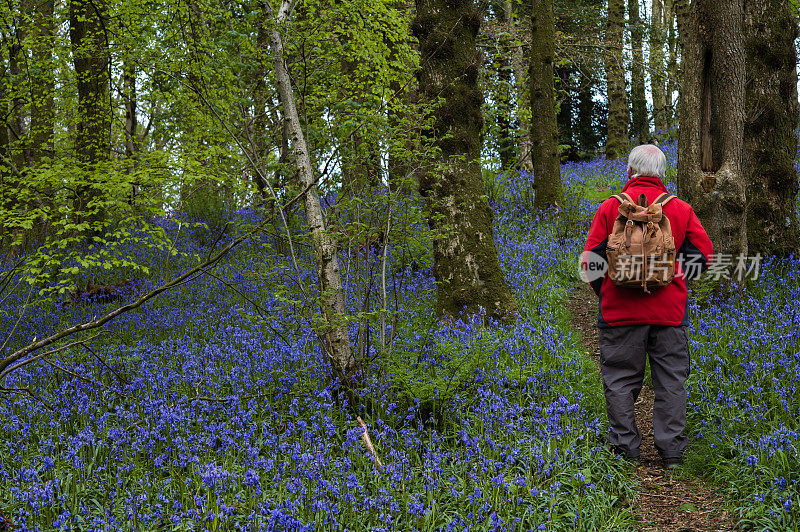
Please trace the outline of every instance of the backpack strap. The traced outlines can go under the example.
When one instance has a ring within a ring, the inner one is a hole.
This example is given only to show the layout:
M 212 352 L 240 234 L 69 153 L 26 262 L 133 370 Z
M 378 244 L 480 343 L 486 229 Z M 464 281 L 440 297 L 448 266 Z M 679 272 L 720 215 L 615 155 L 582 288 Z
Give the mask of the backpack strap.
M 676 197 L 676 196 L 669 193 L 670 192 L 665 192 L 660 195 L 654 202 L 654 204 L 659 204 L 663 206 Z
M 613 197 L 617 199 L 620 203 L 625 203 L 623 202 L 627 200 L 631 203 L 635 204 L 635 203 L 631 197 L 631 196 L 624 192 L 610 196 Z

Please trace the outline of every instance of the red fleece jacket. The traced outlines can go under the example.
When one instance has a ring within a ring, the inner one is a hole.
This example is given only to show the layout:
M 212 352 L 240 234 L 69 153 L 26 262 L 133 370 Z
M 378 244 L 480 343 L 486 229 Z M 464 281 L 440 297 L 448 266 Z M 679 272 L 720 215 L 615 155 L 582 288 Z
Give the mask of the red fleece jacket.
M 629 325 L 647 324 L 676 326 L 688 324 L 686 276 L 683 272 L 686 263 L 689 278 L 700 270 L 705 270 L 712 257 L 712 244 L 691 206 L 677 197 L 664 206 L 663 212 L 670 221 L 677 251 L 677 257 L 674 281 L 668 285 L 654 290 L 649 294 L 638 288 L 625 288 L 614 285 L 608 275 L 591 283 L 600 300 L 600 310 L 598 318 L 598 327 L 611 327 Z M 596 253 L 605 259 L 607 241 L 618 213 L 619 200 L 612 197 L 602 203 L 593 219 L 584 250 Z M 667 190 L 658 177 L 637 176 L 630 179 L 622 189 L 635 200 L 644 192 L 649 204 Z

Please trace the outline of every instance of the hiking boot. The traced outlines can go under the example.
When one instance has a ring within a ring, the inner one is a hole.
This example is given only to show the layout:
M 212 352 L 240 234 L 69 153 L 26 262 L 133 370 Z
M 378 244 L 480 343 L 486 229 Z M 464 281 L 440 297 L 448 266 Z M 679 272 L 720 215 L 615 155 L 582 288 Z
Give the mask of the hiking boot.
M 683 463 L 683 457 L 668 457 L 666 458 L 662 458 L 662 465 L 665 469 L 669 470 L 673 470 L 679 468 Z

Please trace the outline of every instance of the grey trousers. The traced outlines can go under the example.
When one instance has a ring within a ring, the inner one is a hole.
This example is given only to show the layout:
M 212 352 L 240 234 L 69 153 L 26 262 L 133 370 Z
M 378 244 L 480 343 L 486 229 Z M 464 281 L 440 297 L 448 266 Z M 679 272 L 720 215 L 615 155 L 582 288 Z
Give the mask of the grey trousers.
M 649 358 L 655 398 L 653 416 L 655 445 L 662 458 L 681 457 L 688 444 L 688 439 L 683 433 L 686 421 L 686 382 L 690 369 L 688 339 L 685 326 L 634 325 L 599 329 L 600 361 L 609 425 L 609 443 L 630 458 L 638 457 L 640 453 L 641 436 L 635 420 L 634 404 L 642 388 L 647 354 Z

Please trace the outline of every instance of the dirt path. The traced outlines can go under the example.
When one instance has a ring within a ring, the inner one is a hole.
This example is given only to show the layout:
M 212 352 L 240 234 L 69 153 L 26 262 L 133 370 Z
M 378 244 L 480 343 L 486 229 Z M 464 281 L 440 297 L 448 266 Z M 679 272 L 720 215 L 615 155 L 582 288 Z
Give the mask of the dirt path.
M 637 529 L 643 531 L 723 531 L 736 530 L 733 517 L 723 509 L 724 498 L 714 490 L 713 486 L 695 478 L 687 478 L 679 471 L 671 472 L 664 469 L 653 443 L 652 413 L 653 407 L 653 389 L 646 383 L 636 403 L 636 420 L 642 434 L 641 463 L 635 471 L 642 488 L 639 497 L 631 503 L 639 522 Z M 597 298 L 588 285 L 582 284 L 576 287 L 568 302 L 574 327 L 581 332 L 585 348 L 595 356 L 599 355 L 599 350 L 596 326 L 597 312 Z

